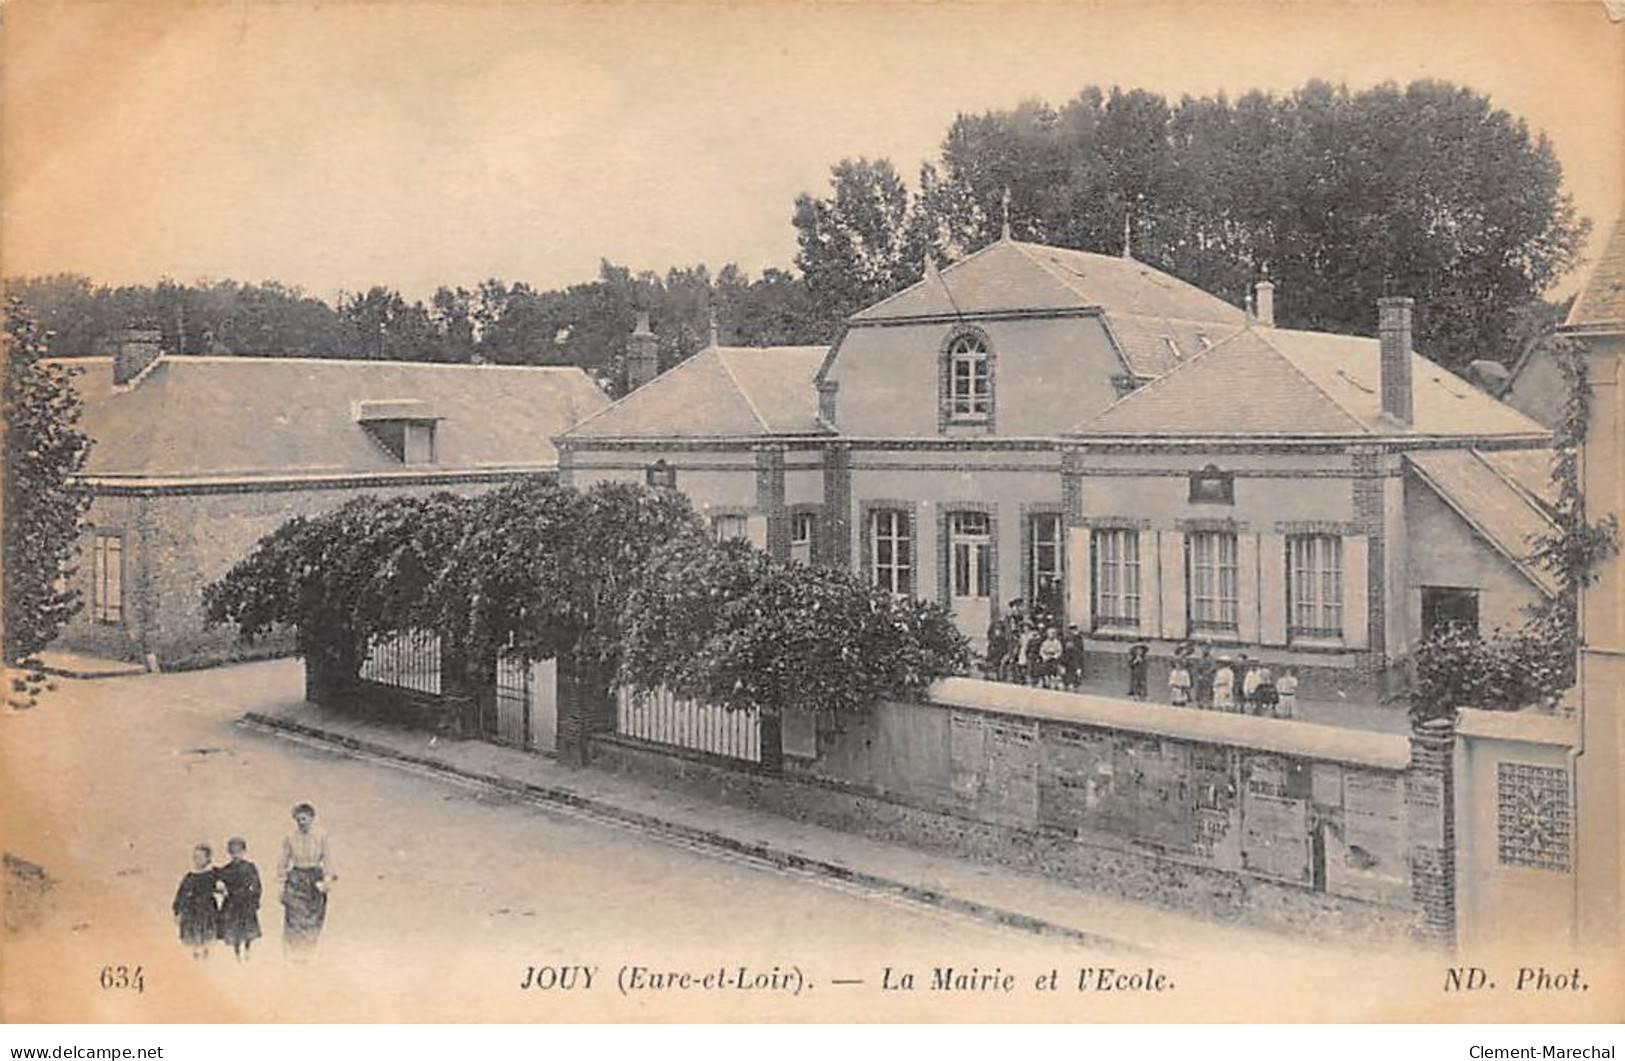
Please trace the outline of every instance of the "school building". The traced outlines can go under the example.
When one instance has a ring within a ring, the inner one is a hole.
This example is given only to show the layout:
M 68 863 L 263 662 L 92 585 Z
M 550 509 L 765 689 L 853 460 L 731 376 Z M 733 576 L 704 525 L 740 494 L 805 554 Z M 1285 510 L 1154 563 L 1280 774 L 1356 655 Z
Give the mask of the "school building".
M 55 647 L 179 668 L 288 649 L 288 640 L 274 637 L 250 648 L 235 643 L 233 630 L 203 624 L 202 588 L 221 577 L 264 536 L 294 516 L 326 512 L 357 496 L 477 492 L 512 480 L 557 472 L 553 436 L 609 404 L 599 387 L 578 368 L 494 366 L 256 357 L 160 356 L 155 331 L 124 334 L 115 356 L 72 360 L 84 409 L 80 426 L 95 442 L 77 485 L 92 495 L 75 576 L 85 607 L 58 637 Z
M 580 487 L 602 479 L 645 482 L 686 492 L 723 537 L 747 537 L 775 556 L 847 567 L 886 589 L 944 602 L 973 641 L 984 643 L 989 621 L 1016 600 L 1040 602 L 1086 633 L 1091 670 L 1121 672 L 1121 655 L 1137 640 L 1152 646 L 1153 678 L 1187 637 L 1300 671 L 1306 696 L 1376 699 L 1392 689 L 1410 650 L 1434 625 L 1451 619 L 1489 629 L 1520 623 L 1522 609 L 1556 590 L 1549 575 L 1529 561 L 1531 536 L 1548 531 L 1547 429 L 1413 352 L 1410 299 L 1381 300 L 1379 339 L 1275 328 L 1273 285 L 1259 283 L 1249 312 L 1138 261 L 1003 239 L 854 315 L 831 348 L 711 348 L 656 377 L 653 331 L 642 321 L 627 351 L 636 390 L 559 437 L 560 476 Z

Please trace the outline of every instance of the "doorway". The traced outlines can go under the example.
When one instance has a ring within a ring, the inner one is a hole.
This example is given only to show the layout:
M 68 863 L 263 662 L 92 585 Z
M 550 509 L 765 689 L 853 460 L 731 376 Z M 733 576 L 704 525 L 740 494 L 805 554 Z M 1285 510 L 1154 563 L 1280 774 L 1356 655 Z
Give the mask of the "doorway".
M 982 512 L 955 512 L 948 515 L 949 559 L 949 606 L 958 626 L 973 642 L 979 651 L 985 651 L 987 630 L 992 617 L 993 553 L 992 525 L 990 515 Z

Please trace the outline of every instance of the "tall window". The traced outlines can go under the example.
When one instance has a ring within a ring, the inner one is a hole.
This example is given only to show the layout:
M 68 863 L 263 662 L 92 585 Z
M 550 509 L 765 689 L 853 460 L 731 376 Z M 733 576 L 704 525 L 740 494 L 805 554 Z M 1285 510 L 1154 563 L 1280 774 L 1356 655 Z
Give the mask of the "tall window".
M 803 564 L 811 564 L 813 557 L 813 543 L 816 524 L 816 514 L 811 512 L 795 512 L 790 515 L 790 533 L 789 556 L 792 561 Z
M 1317 638 L 1338 638 L 1342 636 L 1342 558 L 1341 539 L 1334 535 L 1315 534 L 1289 537 L 1287 554 L 1290 631 L 1294 636 Z
M 742 515 L 732 514 L 726 514 L 713 517 L 712 526 L 714 536 L 717 541 L 744 540 L 748 535 L 748 527 L 746 517 Z
M 1213 630 L 1236 630 L 1238 623 L 1238 598 L 1237 537 L 1231 532 L 1193 532 L 1189 538 L 1188 569 L 1190 584 L 1190 617 L 1193 628 Z
M 988 351 L 985 341 L 976 334 L 964 334 L 953 339 L 947 350 L 949 377 L 948 411 L 951 418 L 968 419 L 985 419 L 991 411 L 991 381 Z
M 1062 516 L 1052 513 L 1033 514 L 1029 520 L 1029 555 L 1027 559 L 1027 588 L 1030 599 L 1047 614 L 1058 617 L 1061 609 L 1063 549 L 1062 539 L 1063 527 Z
M 1097 626 L 1138 627 L 1140 620 L 1140 572 L 1138 532 L 1119 528 L 1093 531 L 1094 583 L 1094 618 Z
M 873 578 L 876 585 L 895 593 L 906 594 L 911 592 L 912 546 L 910 523 L 908 513 L 900 510 L 884 509 L 871 513 L 871 533 Z
M 122 623 L 122 586 L 123 576 L 122 537 L 115 534 L 96 534 L 93 551 L 92 617 L 95 621 L 107 623 Z

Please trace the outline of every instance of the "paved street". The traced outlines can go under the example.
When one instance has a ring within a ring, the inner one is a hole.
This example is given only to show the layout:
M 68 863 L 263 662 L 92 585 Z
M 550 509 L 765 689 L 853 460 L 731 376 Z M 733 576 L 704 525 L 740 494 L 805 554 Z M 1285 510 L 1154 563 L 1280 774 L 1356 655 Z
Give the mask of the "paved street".
M 580 1019 L 613 1004 L 612 1019 L 683 1015 L 709 1003 L 728 1015 L 795 1018 L 805 1001 L 739 990 L 622 1000 L 612 983 L 621 964 L 708 970 L 721 961 L 767 971 L 798 966 L 819 992 L 869 991 L 885 963 L 1044 966 L 1094 962 L 1083 949 L 671 845 L 651 837 L 242 730 L 231 723 L 246 707 L 300 696 L 299 665 L 286 661 L 180 674 L 63 682 L 34 710 L 3 715 L 7 851 L 40 865 L 56 883 L 45 896 L 42 923 L 7 941 L 4 990 L 8 1018 L 182 1020 L 214 1013 L 226 1019 Z M 209 840 L 219 852 L 230 834 L 245 837 L 266 881 L 265 938 L 246 969 L 218 949 L 205 963 L 192 963 L 175 939 L 168 908 L 194 842 Z M 339 876 L 318 957 L 308 965 L 292 965 L 282 954 L 273 867 L 292 803 L 313 801 L 332 838 Z M 528 965 L 599 966 L 590 996 L 519 990 Z M 144 994 L 98 987 L 102 965 L 143 965 Z M 830 985 L 829 978 L 866 979 L 867 987 Z M 1007 1012 L 1017 1016 L 1032 999 L 1023 992 Z
M 885 866 L 890 877 L 1089 927 L 1144 951 L 1101 950 L 940 911 L 927 905 L 688 846 L 645 832 L 367 760 L 359 760 L 234 725 L 244 711 L 291 711 L 303 695 L 299 663 L 279 661 L 187 673 L 65 681 L 32 711 L 0 713 L 0 786 L 5 790 L 3 850 L 42 868 L 53 883 L 41 895 L 24 868 L 10 867 L 7 919 L 29 922 L 0 941 L 0 1021 L 376 1020 L 453 1021 L 686 1020 L 1217 1020 L 1268 1014 L 1294 1020 L 1437 1019 L 1444 955 L 1276 937 L 1070 889 L 1029 875 L 943 859 L 858 838 L 817 842 L 848 865 Z M 168 908 L 194 843 L 207 839 L 220 851 L 229 835 L 245 836 L 267 882 L 263 939 L 246 968 L 218 948 L 206 962 L 193 962 L 176 939 Z M 283 955 L 273 870 L 289 807 L 304 799 L 319 807 L 339 871 L 328 925 L 314 961 L 296 964 Z M 650 972 L 760 974 L 767 985 L 802 976 L 802 995 L 768 987 L 619 992 L 620 970 L 638 964 Z M 1176 985 L 1168 991 L 1077 991 L 1080 967 L 1154 972 Z M 809 825 L 769 816 L 740 835 L 791 851 L 813 843 Z M 591 990 L 577 971 L 573 991 L 521 989 L 532 967 L 591 966 Z M 1505 1019 L 1508 999 L 1453 997 L 1446 1019 Z M 982 985 L 1010 983 L 1014 989 L 930 990 L 932 970 L 946 966 Z M 915 990 L 881 991 L 886 968 L 914 975 Z M 140 965 L 144 992 L 118 987 L 119 967 Z M 582 790 L 620 785 L 601 770 L 579 773 Z M 672 797 L 673 817 L 704 812 L 688 798 Z M 1054 968 L 1063 990 L 1039 990 L 1034 980 Z M 741 819 L 717 806 L 716 821 Z M 1274 986 L 1261 1000 L 1259 976 Z

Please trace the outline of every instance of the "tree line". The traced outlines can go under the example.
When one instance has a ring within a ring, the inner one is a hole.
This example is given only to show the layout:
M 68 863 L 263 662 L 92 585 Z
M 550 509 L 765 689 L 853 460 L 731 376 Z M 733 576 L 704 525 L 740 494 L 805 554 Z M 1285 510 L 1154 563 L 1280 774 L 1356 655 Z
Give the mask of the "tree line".
M 1483 356 L 1509 363 L 1558 313 L 1542 296 L 1574 263 L 1589 226 L 1577 215 L 1549 141 L 1472 89 L 1433 80 L 1354 91 L 1315 80 L 1288 94 L 1167 98 L 1147 91 L 1089 87 L 1059 107 L 1038 101 L 957 118 L 912 187 L 886 158 L 848 158 L 833 165 L 827 191 L 797 196 L 790 217 L 798 242 L 793 271 L 769 269 L 755 279 L 731 263 L 714 272 L 703 264 L 642 273 L 604 260 L 595 279 L 552 291 L 498 279 L 439 289 L 424 303 L 383 285 L 326 302 L 285 284 L 225 281 L 106 287 L 73 275 L 21 278 L 7 284 L 41 322 L 53 356 L 85 356 L 116 329 L 139 323 L 161 330 L 165 352 L 579 365 L 615 389 L 623 373 L 624 340 L 640 310 L 652 313 L 666 368 L 705 345 L 714 313 L 722 341 L 743 346 L 830 342 L 848 315 L 920 279 L 927 254 L 946 264 L 998 238 L 1006 222 L 1015 238 L 1138 258 L 1240 305 L 1258 278 L 1276 282 L 1278 324 L 1322 330 L 1372 334 L 1378 296 L 1401 292 L 1418 300 L 1418 346 L 1451 369 Z

